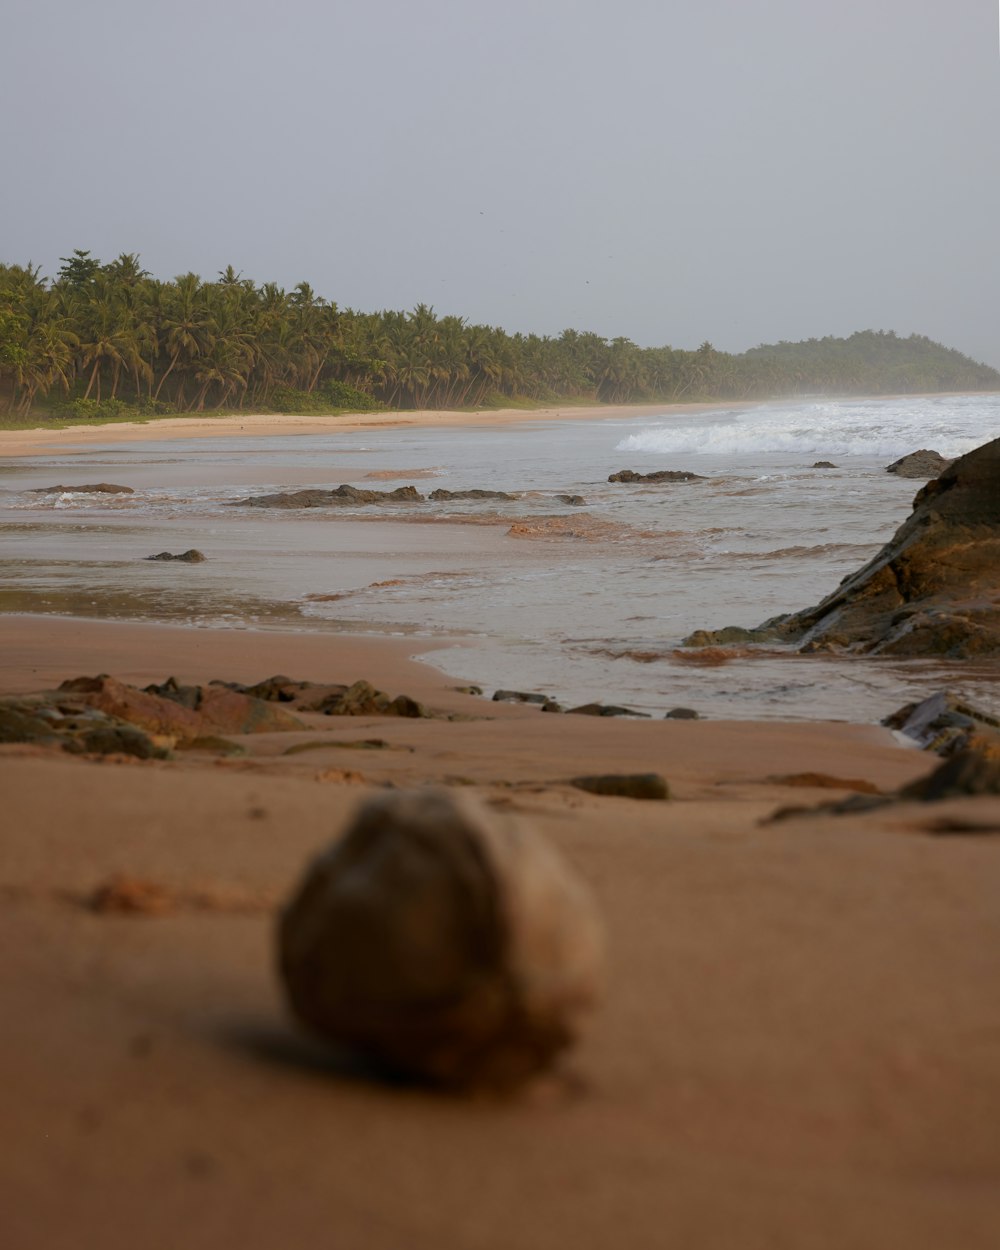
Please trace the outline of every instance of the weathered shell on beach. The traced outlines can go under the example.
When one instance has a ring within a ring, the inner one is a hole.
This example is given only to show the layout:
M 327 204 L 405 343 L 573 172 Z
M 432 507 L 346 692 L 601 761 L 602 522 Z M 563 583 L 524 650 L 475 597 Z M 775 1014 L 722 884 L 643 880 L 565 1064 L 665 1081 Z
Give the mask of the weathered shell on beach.
M 464 796 L 427 790 L 392 792 L 364 802 L 342 836 L 311 865 L 281 917 L 278 934 L 280 971 L 293 1012 L 313 1031 L 390 1071 L 452 1086 L 512 1086 L 543 1069 L 575 1039 L 581 1022 L 600 997 L 603 965 L 603 929 L 588 892 L 554 850 L 540 838 Z

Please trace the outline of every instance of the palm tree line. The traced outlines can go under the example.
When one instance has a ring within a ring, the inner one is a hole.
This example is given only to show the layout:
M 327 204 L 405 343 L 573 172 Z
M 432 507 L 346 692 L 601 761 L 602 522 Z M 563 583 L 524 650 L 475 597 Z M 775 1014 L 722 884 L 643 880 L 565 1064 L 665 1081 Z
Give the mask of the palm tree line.
M 229 266 L 208 283 L 192 272 L 164 282 L 144 271 L 137 255 L 125 252 L 106 265 L 81 249 L 63 260 L 55 280 L 45 279 L 37 266 L 0 264 L 0 410 L 25 414 L 41 405 L 56 412 L 61 401 L 76 412 L 101 411 L 114 401 L 150 412 L 188 412 L 208 409 L 329 410 L 360 407 L 419 408 L 475 407 L 505 402 L 580 401 L 617 404 L 702 398 L 741 399 L 835 391 L 842 393 L 1000 388 L 1000 373 L 920 336 L 901 338 L 890 332 L 864 331 L 851 336 L 765 346 L 737 355 L 717 351 L 708 341 L 694 350 L 639 347 L 629 339 L 567 329 L 557 337 L 505 332 L 421 305 L 410 311 L 357 312 L 321 298 L 306 281 L 288 291 L 271 282 L 258 286 Z

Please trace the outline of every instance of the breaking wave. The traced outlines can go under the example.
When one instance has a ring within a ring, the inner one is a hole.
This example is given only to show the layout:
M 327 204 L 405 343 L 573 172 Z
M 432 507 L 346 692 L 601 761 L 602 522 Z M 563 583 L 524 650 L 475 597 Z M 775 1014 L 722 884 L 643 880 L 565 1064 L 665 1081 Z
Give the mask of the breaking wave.
M 867 456 L 893 459 L 925 446 L 947 457 L 960 456 L 1000 434 L 1000 396 L 979 395 L 870 401 L 812 401 L 789 404 L 767 404 L 754 408 L 703 416 L 665 417 L 662 422 L 627 436 L 617 444 L 616 450 L 658 454 L 701 454 L 723 456 L 754 456 L 786 453 L 805 456 Z M 984 425 L 984 406 L 993 419 Z

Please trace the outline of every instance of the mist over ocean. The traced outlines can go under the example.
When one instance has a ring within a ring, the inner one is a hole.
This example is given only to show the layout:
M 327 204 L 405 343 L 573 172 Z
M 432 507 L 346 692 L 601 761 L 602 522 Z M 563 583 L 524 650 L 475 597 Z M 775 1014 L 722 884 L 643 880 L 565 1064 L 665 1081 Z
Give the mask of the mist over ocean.
M 747 625 L 815 603 L 876 552 L 906 518 L 920 483 L 885 473 L 887 463 L 919 447 L 957 456 L 1000 434 L 1000 395 L 869 400 L 812 399 L 684 413 L 492 425 L 486 414 L 467 427 L 366 429 L 315 435 L 180 440 L 112 445 L 0 465 L 0 535 L 5 553 L 0 609 L 228 627 L 388 633 L 437 642 L 432 661 L 462 681 L 546 692 L 568 706 L 592 700 L 622 703 L 657 716 L 680 704 L 712 716 L 875 720 L 906 700 L 946 683 L 995 704 L 991 667 L 767 655 L 708 669 L 673 655 L 682 638 L 694 628 Z M 420 491 L 483 489 L 517 494 L 513 500 L 460 500 L 273 512 L 231 505 L 248 496 L 345 482 L 380 491 L 411 483 Z M 608 483 L 610 472 L 688 469 L 705 480 L 661 485 Z M 104 481 L 130 485 L 133 495 L 35 494 L 37 487 Z M 194 546 L 209 558 L 198 566 L 149 563 L 143 556 Z M 559 495 L 582 495 L 585 504 L 566 503 Z

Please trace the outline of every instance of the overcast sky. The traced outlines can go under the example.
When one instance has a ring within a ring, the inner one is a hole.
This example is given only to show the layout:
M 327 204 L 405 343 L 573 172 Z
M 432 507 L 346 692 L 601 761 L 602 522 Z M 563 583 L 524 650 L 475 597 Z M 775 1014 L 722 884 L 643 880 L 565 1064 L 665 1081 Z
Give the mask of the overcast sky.
M 4 71 L 0 81 L 3 187 L 0 197 L 0 260 L 40 263 L 48 274 L 77 246 L 103 259 L 134 250 L 158 278 L 193 270 L 209 278 L 230 262 L 248 277 L 290 286 L 305 278 L 326 297 L 356 309 L 410 308 L 418 302 L 507 329 L 556 334 L 568 326 L 651 345 L 697 346 L 704 339 L 733 352 L 764 342 L 880 328 L 923 333 L 1000 367 L 1000 73 L 996 0 L 283 0 L 3 0 Z

